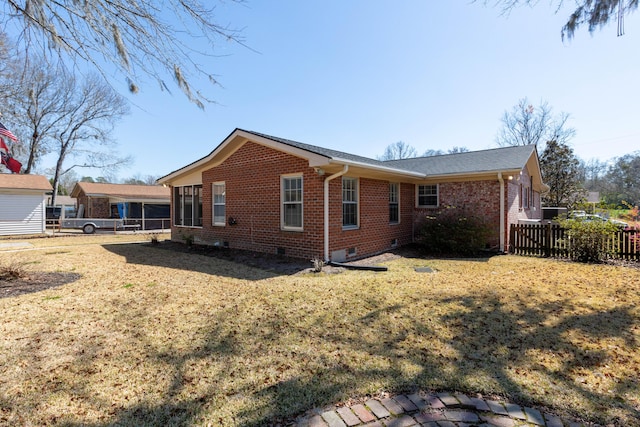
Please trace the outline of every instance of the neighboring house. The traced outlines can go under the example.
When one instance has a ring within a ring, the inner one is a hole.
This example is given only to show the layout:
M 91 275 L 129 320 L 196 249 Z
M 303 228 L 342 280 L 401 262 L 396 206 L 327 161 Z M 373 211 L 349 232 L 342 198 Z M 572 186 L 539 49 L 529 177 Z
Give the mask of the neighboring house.
M 385 162 L 253 132 L 236 129 L 208 155 L 159 179 L 159 183 L 170 186 L 172 190 L 172 239 L 200 241 L 204 243 L 310 259 L 344 261 L 382 252 L 412 242 L 416 226 L 425 215 L 433 214 L 444 207 L 454 205 L 483 216 L 495 231 L 487 245 L 501 251 L 508 247 L 508 225 L 522 219 L 541 218 L 540 193 L 548 188 L 542 183 L 536 146 L 522 146 Z
M 169 188 L 161 186 L 154 186 L 121 184 L 77 182 L 70 195 L 77 200 L 77 218 L 121 218 L 141 224 L 141 229 L 157 229 L 169 227 L 171 193 Z
M 46 228 L 45 210 L 47 195 L 53 191 L 52 187 L 46 177 L 40 175 L 8 174 L 0 174 L 0 235 L 40 234 L 45 232 Z

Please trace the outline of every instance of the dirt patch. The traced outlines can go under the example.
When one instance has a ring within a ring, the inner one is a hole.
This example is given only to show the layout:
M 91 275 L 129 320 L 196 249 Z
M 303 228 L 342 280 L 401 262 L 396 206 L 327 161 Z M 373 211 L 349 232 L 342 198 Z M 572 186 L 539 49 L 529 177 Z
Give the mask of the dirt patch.
M 194 244 L 189 246 L 183 243 L 171 241 L 164 241 L 154 246 L 159 248 L 186 253 L 192 253 L 224 259 L 252 267 L 280 274 L 288 275 L 314 273 L 314 261 L 277 255 L 230 248 L 223 248 Z M 400 249 L 342 264 L 361 266 L 373 266 L 396 259 L 404 257 L 420 257 L 417 250 L 411 247 L 400 248 Z M 344 267 L 324 265 L 321 271 L 326 274 L 336 274 L 345 271 Z
M 58 287 L 70 283 L 79 279 L 82 275 L 75 273 L 49 272 L 29 272 L 23 277 L 7 280 L 0 280 L 0 298 L 14 297 L 25 294 L 42 291 L 48 289 Z

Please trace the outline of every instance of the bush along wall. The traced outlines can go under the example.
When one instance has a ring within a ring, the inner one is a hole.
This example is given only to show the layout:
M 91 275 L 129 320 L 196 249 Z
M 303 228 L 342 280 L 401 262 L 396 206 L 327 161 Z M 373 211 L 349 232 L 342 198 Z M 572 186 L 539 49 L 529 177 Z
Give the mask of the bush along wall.
M 416 240 L 420 247 L 427 253 L 437 255 L 475 256 L 485 252 L 491 236 L 491 227 L 480 217 L 455 206 L 449 206 L 433 214 L 423 217 L 417 228 Z

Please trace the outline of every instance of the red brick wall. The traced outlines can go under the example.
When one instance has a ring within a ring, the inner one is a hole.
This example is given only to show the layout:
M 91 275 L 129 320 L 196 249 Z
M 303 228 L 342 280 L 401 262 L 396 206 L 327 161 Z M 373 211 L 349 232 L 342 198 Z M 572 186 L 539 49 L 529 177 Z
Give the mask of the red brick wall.
M 308 161 L 249 141 L 219 165 L 202 173 L 203 228 L 172 227 L 172 239 L 182 240 L 187 236 L 199 239 L 205 242 L 228 242 L 230 247 L 276 254 L 281 247 L 287 256 L 311 259 L 324 257 L 323 187 L 325 176 L 318 176 L 314 169 L 308 166 Z M 342 230 L 342 178 L 336 178 L 330 182 L 330 252 L 355 248 L 356 252 L 352 259 L 391 249 L 392 239 L 398 239 L 398 245 L 408 244 L 412 239 L 413 184 L 402 184 L 400 194 L 400 224 L 389 225 L 389 181 L 360 179 L 359 192 L 360 226 L 357 230 Z M 303 231 L 281 231 L 281 175 L 303 174 Z M 212 226 L 212 183 L 224 181 L 226 186 L 226 217 L 236 219 L 236 225 Z
M 323 232 L 322 187 L 323 177 L 318 176 L 306 160 L 253 143 L 246 143 L 220 165 L 203 172 L 202 178 L 203 228 L 172 227 L 172 236 L 191 235 L 207 242 L 228 242 L 229 247 L 276 254 L 279 248 L 288 256 L 311 259 L 315 257 L 323 258 Z M 303 231 L 281 231 L 281 175 L 299 173 L 303 176 Z M 212 226 L 212 183 L 225 181 L 227 222 L 225 226 Z M 230 217 L 236 221 L 235 225 L 227 224 Z
M 324 258 L 323 191 L 324 176 L 318 176 L 306 160 L 258 144 L 247 142 L 221 164 L 203 172 L 202 178 L 203 228 L 172 227 L 172 239 L 181 240 L 188 236 L 207 242 L 227 242 L 230 247 L 272 253 L 282 251 L 288 256 L 310 259 Z M 446 206 L 460 207 L 483 217 L 493 230 L 493 237 L 487 242 L 490 247 L 499 247 L 500 215 L 500 183 L 496 179 L 481 181 L 439 183 L 439 209 L 415 208 L 416 187 L 410 183 L 400 183 L 400 224 L 389 224 L 389 181 L 359 178 L 359 226 L 355 229 L 342 229 L 342 176 L 330 181 L 330 232 L 329 255 L 335 251 L 354 252 L 348 259 L 359 258 L 391 249 L 394 241 L 400 246 L 410 243 L 413 239 L 414 229 L 422 217 L 436 212 Z M 281 175 L 303 174 L 303 231 L 281 231 Z M 226 185 L 226 217 L 236 220 L 236 225 L 212 226 L 212 182 L 224 181 Z M 505 236 L 508 237 L 508 224 L 516 221 L 522 213 L 518 211 L 519 187 L 515 180 L 505 180 L 505 196 L 509 206 L 505 220 Z M 536 193 L 535 202 L 539 213 L 539 195 Z
M 365 255 L 383 252 L 392 248 L 392 241 L 397 240 L 397 245 L 401 246 L 412 242 L 413 212 L 414 198 L 413 189 L 413 184 L 400 183 L 400 221 L 396 224 L 389 224 L 389 181 L 359 178 L 359 227 L 355 229 L 342 229 L 342 178 L 340 177 L 330 182 L 330 253 L 343 250 L 347 252 L 346 259 L 352 259 L 361 257 Z M 349 249 L 356 250 L 352 255 L 348 255 Z

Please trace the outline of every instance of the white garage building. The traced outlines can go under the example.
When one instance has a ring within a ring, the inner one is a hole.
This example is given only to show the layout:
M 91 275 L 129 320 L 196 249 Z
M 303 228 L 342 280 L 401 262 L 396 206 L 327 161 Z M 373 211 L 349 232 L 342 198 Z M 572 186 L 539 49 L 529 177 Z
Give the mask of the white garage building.
M 46 207 L 47 194 L 53 192 L 52 187 L 46 177 L 39 175 L 5 174 L 0 174 L 0 235 L 16 235 L 45 233 L 46 227 Z

